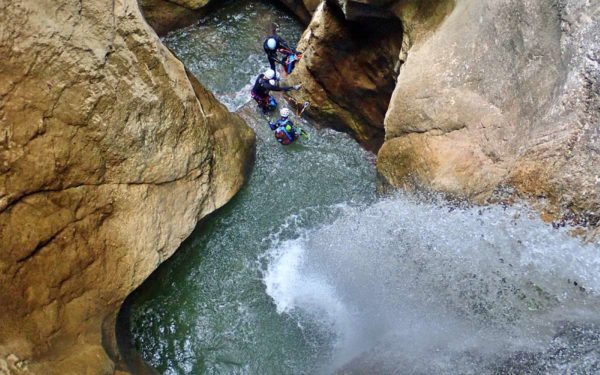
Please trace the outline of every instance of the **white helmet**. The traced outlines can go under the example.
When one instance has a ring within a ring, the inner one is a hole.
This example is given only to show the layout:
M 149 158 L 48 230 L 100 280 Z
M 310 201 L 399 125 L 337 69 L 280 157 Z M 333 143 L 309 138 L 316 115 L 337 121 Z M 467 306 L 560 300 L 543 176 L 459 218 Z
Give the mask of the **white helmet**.
M 282 108 L 280 111 L 281 118 L 282 117 L 289 117 L 291 113 L 291 111 L 287 108 Z
M 267 39 L 267 47 L 272 50 L 275 50 L 277 43 L 275 39 L 275 38 L 270 37 L 272 38 Z
M 274 78 L 276 73 L 275 72 L 273 69 L 269 69 L 265 71 L 264 76 L 269 80 L 273 79 Z

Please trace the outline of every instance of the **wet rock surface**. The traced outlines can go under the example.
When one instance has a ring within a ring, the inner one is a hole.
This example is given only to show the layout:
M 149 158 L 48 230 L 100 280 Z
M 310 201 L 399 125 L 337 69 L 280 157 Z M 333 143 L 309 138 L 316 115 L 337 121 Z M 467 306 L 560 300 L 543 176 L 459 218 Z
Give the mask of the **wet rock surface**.
M 189 8 L 177 3 L 165 0 L 139 0 L 139 4 L 145 19 L 156 32 L 160 36 L 164 36 L 170 31 L 190 25 L 198 21 L 201 17 L 205 15 L 206 11 L 202 9 Z

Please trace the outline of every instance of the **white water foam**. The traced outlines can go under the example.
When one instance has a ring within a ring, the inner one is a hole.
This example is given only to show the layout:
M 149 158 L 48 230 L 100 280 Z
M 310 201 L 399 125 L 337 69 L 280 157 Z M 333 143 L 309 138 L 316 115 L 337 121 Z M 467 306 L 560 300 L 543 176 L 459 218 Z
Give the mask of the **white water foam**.
M 367 352 L 354 366 L 375 366 L 400 373 L 492 373 L 523 353 L 542 353 L 551 347 L 561 326 L 568 324 L 581 327 L 590 322 L 599 328 L 590 334 L 594 342 L 600 335 L 600 244 L 585 245 L 565 232 L 554 230 L 523 207 L 505 209 L 501 207 L 461 209 L 399 197 L 384 200 L 366 209 L 346 208 L 340 218 L 330 225 L 304 234 L 303 238 L 284 241 L 274 240 L 263 281 L 279 312 L 286 315 L 298 309 L 320 319 L 332 330 L 337 340 L 333 347 L 333 368 L 338 367 L 354 356 Z M 595 349 L 589 359 L 578 364 L 584 373 L 600 363 L 600 349 Z M 559 364 L 545 358 L 543 364 L 534 364 L 550 373 L 561 373 Z
M 275 252 L 270 254 L 272 265 L 265 274 L 264 279 L 267 291 L 276 303 L 277 312 L 281 314 L 290 314 L 300 309 L 309 314 L 312 321 L 317 321 L 321 328 L 325 328 L 336 336 L 336 342 L 337 356 L 347 360 L 351 359 L 356 353 L 346 350 L 356 345 L 355 341 L 359 339 L 352 328 L 353 318 L 347 306 L 338 297 L 335 289 L 322 274 L 305 271 L 306 261 L 305 257 L 306 252 L 301 239 L 286 241 Z

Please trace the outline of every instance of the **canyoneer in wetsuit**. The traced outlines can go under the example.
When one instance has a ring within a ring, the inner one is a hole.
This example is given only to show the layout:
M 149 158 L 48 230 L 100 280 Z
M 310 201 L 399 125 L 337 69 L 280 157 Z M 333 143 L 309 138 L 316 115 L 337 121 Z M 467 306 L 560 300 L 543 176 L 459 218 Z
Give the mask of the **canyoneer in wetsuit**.
M 284 145 L 288 145 L 292 143 L 300 136 L 302 131 L 294 126 L 294 124 L 289 118 L 291 111 L 287 108 L 283 108 L 280 112 L 280 118 L 274 123 L 269 121 L 270 128 L 274 131 L 274 135 L 278 142 Z
M 302 85 L 297 85 L 289 87 L 280 87 L 276 79 L 276 74 L 274 70 L 269 69 L 264 73 L 259 75 L 256 80 L 251 92 L 252 97 L 257 103 L 264 113 L 274 110 L 276 108 L 277 104 L 276 100 L 270 95 L 270 91 L 282 91 L 299 90 Z
M 290 73 L 293 68 L 292 62 L 298 60 L 298 56 L 302 55 L 292 47 L 282 38 L 275 33 L 267 38 L 263 44 L 264 51 L 267 55 L 271 69 L 276 70 L 275 62 L 278 62 L 284 66 L 286 73 Z M 278 57 L 278 52 L 283 56 L 279 61 Z

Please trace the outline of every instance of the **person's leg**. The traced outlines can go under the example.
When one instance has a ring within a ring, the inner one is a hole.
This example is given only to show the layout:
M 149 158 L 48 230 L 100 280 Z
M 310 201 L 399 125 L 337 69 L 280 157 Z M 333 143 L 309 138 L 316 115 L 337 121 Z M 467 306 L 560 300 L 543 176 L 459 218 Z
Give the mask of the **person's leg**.
M 271 110 L 275 110 L 277 106 L 277 103 L 274 97 L 270 95 L 268 101 L 269 104 L 268 105 L 270 109 Z

